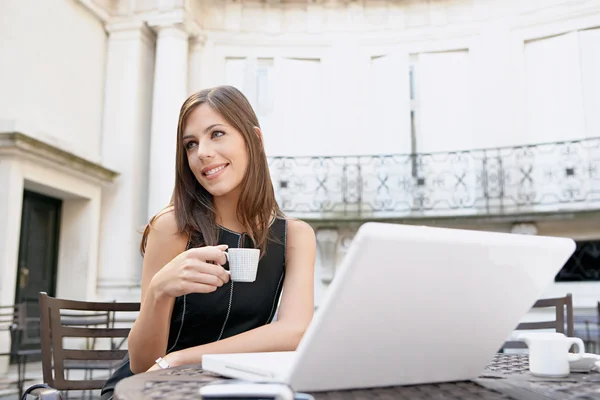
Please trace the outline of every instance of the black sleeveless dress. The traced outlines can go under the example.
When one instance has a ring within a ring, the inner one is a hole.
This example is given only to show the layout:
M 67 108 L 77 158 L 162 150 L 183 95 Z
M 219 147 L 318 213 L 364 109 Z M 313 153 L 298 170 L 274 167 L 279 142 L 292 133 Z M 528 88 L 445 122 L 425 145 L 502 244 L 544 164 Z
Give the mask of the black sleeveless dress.
M 286 220 L 275 219 L 270 228 L 270 238 L 264 256 L 260 259 L 256 281 L 251 283 L 230 281 L 212 293 L 205 294 L 193 293 L 177 298 L 174 305 L 171 322 L 167 353 L 216 341 L 265 325 L 272 322 L 282 289 L 285 271 Z M 219 226 L 218 244 L 226 244 L 231 248 L 250 248 L 254 247 L 251 239 L 244 233 L 238 233 Z M 193 237 L 188 248 L 194 247 Z M 229 265 L 225 263 L 224 268 L 229 270 Z
M 273 320 L 282 291 L 285 271 L 287 220 L 278 218 L 270 225 L 269 238 L 264 256 L 260 260 L 256 280 L 251 283 L 230 281 L 215 291 L 207 294 L 193 293 L 176 298 L 171 317 L 167 353 L 213 342 L 268 324 Z M 103 387 L 101 393 L 101 400 L 112 399 L 115 386 L 121 379 L 133 375 L 129 367 L 129 359 L 128 354 Z M 231 248 L 245 247 L 251 249 L 254 245 L 246 233 L 238 233 L 219 226 L 218 244 L 226 244 Z M 187 248 L 196 247 L 197 240 L 192 236 Z M 224 268 L 229 270 L 229 265 L 225 263 Z

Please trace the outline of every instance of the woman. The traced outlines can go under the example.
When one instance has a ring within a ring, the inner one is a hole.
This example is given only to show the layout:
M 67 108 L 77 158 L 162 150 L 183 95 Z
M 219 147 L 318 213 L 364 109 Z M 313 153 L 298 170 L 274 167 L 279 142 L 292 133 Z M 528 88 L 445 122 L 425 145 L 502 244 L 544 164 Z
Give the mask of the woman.
M 119 368 L 103 389 L 103 398 L 109 398 L 117 380 L 128 375 L 126 368 L 135 373 L 161 368 L 202 362 L 202 354 L 295 350 L 313 315 L 313 283 L 316 246 L 314 232 L 308 224 L 298 220 L 285 219 L 276 202 L 258 121 L 252 107 L 242 93 L 229 85 L 199 91 L 187 99 L 181 108 L 177 132 L 176 181 L 171 205 L 152 219 L 143 234 L 141 250 L 144 255 L 141 294 L 141 311 L 129 334 L 128 346 L 130 361 Z M 261 257 L 256 281 L 252 283 L 233 283 L 223 265 L 227 262 L 224 252 L 228 247 L 254 247 L 260 249 Z M 281 296 L 277 320 L 272 321 Z

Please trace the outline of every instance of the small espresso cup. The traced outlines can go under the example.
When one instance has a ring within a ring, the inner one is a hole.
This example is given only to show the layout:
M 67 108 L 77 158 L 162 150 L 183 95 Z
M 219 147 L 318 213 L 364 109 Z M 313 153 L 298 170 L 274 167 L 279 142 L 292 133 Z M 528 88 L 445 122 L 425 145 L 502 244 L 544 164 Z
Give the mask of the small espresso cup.
M 225 252 L 229 265 L 229 273 L 233 282 L 255 282 L 258 268 L 260 250 L 258 249 L 244 248 L 230 248 Z
M 525 332 L 517 335 L 517 340 L 521 340 L 525 342 L 529 349 L 529 365 L 531 374 L 542 377 L 550 377 L 555 378 L 568 376 L 570 372 L 570 366 L 569 362 L 580 360 L 583 356 L 585 350 L 583 341 L 580 338 L 568 337 L 561 333 L 547 332 Z M 577 346 L 577 353 L 570 353 L 569 350 L 573 344 Z

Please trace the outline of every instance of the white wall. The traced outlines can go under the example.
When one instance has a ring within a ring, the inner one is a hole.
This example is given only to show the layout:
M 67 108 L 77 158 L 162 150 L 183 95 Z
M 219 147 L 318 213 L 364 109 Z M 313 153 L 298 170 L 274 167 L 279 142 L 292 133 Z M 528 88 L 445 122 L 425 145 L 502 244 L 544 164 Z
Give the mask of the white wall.
M 410 150 L 410 110 L 408 72 L 411 59 L 417 59 L 417 147 L 419 151 L 442 151 L 513 145 L 598 135 L 596 110 L 599 100 L 594 88 L 599 82 L 597 30 L 584 30 L 600 26 L 600 3 L 591 0 L 579 2 L 544 0 L 535 3 L 515 1 L 479 2 L 459 0 L 450 2 L 356 2 L 350 5 L 340 3 L 277 6 L 234 4 L 213 8 L 202 24 L 207 28 L 204 45 L 195 52 L 202 67 L 191 71 L 192 80 L 202 87 L 231 83 L 254 95 L 257 69 L 252 64 L 242 65 L 252 58 L 275 60 L 269 75 L 274 116 L 264 116 L 268 155 L 319 155 L 405 153 Z M 572 44 L 582 47 L 548 45 L 545 38 L 578 37 Z M 320 60 L 320 68 L 310 67 L 307 62 L 289 59 Z M 224 64 L 235 58 L 239 68 L 235 72 Z M 559 73 L 560 78 L 549 83 L 547 79 Z M 549 100 L 555 105 L 547 107 L 542 100 Z M 561 61 L 544 63 L 544 59 Z
M 21 226 L 21 218 L 23 191 L 25 189 L 62 199 L 63 203 L 61 212 L 56 297 L 84 300 L 96 300 L 98 245 L 101 183 L 77 171 L 77 167 L 69 165 L 68 161 L 60 163 L 50 162 L 38 154 L 7 154 L 3 152 L 0 156 L 0 186 L 3 194 L 0 198 L 0 280 L 0 304 L 7 305 L 14 303 L 18 268 L 18 251 Z M 9 350 L 10 341 L 4 332 L 0 337 L 0 352 L 4 353 Z M 8 359 L 4 358 L 0 363 L 0 374 L 7 368 Z
M 568 1 L 564 0 L 434 1 L 332 1 L 324 2 L 192 2 L 204 32 L 190 40 L 188 91 L 231 82 L 245 91 L 259 114 L 269 155 L 328 155 L 406 153 L 411 150 L 410 119 L 409 66 L 414 59 L 418 78 L 416 111 L 421 114 L 417 131 L 417 148 L 423 152 L 510 145 L 598 134 L 600 105 L 598 28 L 600 24 L 600 3 L 596 0 Z M 155 46 L 152 40 L 135 41 L 124 32 L 122 39 L 131 42 L 107 49 L 107 37 L 102 23 L 75 0 L 0 0 L 0 15 L 7 15 L 0 28 L 0 120 L 15 120 L 32 128 L 26 132 L 81 156 L 103 162 L 123 175 L 103 196 L 100 266 L 101 281 L 120 281 L 120 267 L 111 261 L 128 253 L 128 286 L 138 279 L 139 258 L 130 243 L 136 243 L 134 229 L 144 214 L 143 200 L 147 175 L 143 171 L 148 162 L 145 153 L 151 116 L 147 99 L 151 94 Z M 140 10 L 160 21 L 160 11 L 168 18 L 169 3 L 149 2 L 117 1 L 114 8 Z M 548 44 L 556 38 L 578 36 L 579 54 L 567 45 L 567 63 L 549 66 L 540 61 L 549 56 L 563 63 L 565 51 L 551 47 L 549 55 L 545 53 Z M 546 109 L 530 99 L 563 96 L 566 90 L 568 111 L 559 102 Z M 567 71 L 562 87 L 545 93 L 547 82 L 556 71 Z M 123 141 L 128 149 L 136 146 L 137 152 L 114 152 L 129 130 L 136 134 Z M 564 138 L 556 127 L 569 127 L 568 117 L 575 115 L 576 129 L 567 129 Z M 104 82 L 107 51 L 119 60 L 108 64 L 109 81 Z M 137 71 L 120 73 L 120 61 Z M 123 215 L 118 207 L 125 197 L 130 198 Z M 14 176 L 4 165 L 3 180 Z M 113 254 L 115 241 L 126 244 Z M 118 230 L 123 236 L 112 238 L 111 231 Z M 146 21 L 135 20 L 140 26 L 146 31 Z M 134 184 L 131 191 L 114 192 Z M 577 83 L 577 68 L 581 69 L 581 81 Z M 79 203 L 71 204 L 76 215 Z M 10 242 L 0 235 L 0 242 Z
M 95 18 L 76 1 L 66 0 L 2 0 L 0 4 L 1 25 L 0 30 L 0 120 L 15 120 L 31 127 L 29 133 L 45 141 L 94 161 L 100 160 L 100 140 L 104 78 L 106 37 L 102 23 Z

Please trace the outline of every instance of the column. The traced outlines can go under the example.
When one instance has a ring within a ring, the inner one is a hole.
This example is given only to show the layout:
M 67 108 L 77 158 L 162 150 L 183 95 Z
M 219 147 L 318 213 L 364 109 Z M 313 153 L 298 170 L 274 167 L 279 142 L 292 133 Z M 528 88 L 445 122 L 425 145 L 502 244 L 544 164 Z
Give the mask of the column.
M 190 95 L 205 88 L 202 83 L 204 78 L 204 65 L 203 60 L 205 56 L 204 50 L 206 41 L 204 36 L 199 35 L 194 37 L 190 40 L 189 57 L 188 89 L 188 94 Z
M 15 293 L 18 259 L 22 204 L 24 184 L 22 173 L 16 158 L 4 155 L 0 155 L 0 187 L 2 191 L 0 198 L 0 265 L 2 273 L 0 277 L 0 300 L 3 305 L 13 304 L 15 297 Z M 0 335 L 0 352 L 7 353 L 10 349 L 10 335 L 8 331 L 2 331 Z M 0 362 L 0 374 L 5 374 L 9 366 L 8 357 L 1 357 Z
M 139 252 L 140 230 L 147 222 L 149 133 L 151 117 L 155 35 L 143 22 L 133 22 L 107 25 L 108 37 L 102 145 L 103 165 L 121 174 L 114 183 L 104 188 L 102 194 L 98 275 L 98 297 L 107 300 L 125 300 L 129 293 L 132 298 L 140 299 L 131 289 L 140 286 L 141 258 Z
M 0 276 L 0 298 L 1 304 L 6 305 L 12 304 L 15 299 L 15 292 L 19 247 L 19 242 L 21 227 L 21 218 L 23 197 L 24 183 L 22 172 L 17 159 L 3 154 L 0 158 L 0 186 L 2 189 L 2 194 L 0 197 L 0 264 L 2 273 Z
M 515 234 L 532 235 L 537 235 L 538 233 L 538 228 L 536 224 L 532 222 L 524 222 L 522 223 L 514 223 L 511 228 L 510 232 Z
M 175 180 L 175 161 L 177 126 L 180 107 L 187 96 L 189 36 L 182 24 L 169 24 L 162 26 L 156 26 L 157 37 L 152 114 L 150 161 L 150 173 L 148 207 L 148 217 L 152 217 L 170 202 Z
M 329 285 L 334 277 L 337 263 L 336 254 L 339 236 L 339 231 L 337 227 L 331 228 L 319 228 L 315 229 L 316 233 L 317 249 L 317 259 L 315 267 L 315 280 L 314 284 L 315 302 L 315 307 L 319 306 L 324 295 Z

